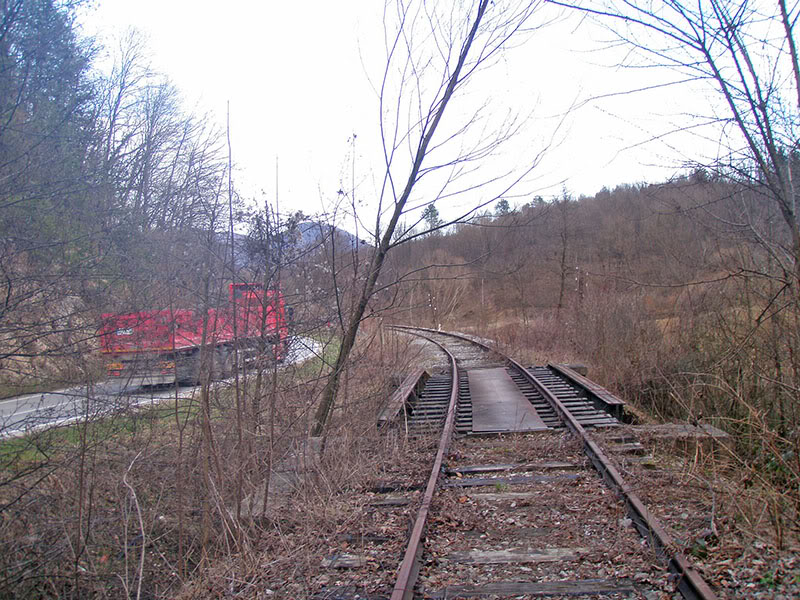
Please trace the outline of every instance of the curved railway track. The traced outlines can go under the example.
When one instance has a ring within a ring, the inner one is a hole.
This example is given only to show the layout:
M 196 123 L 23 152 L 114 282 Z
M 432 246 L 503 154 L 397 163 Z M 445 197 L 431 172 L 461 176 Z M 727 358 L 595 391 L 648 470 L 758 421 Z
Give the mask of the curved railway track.
M 568 368 L 554 366 L 527 368 L 478 341 L 463 336 L 413 328 L 397 328 L 425 338 L 447 353 L 451 367 L 449 375 L 433 375 L 419 394 L 410 394 L 405 421 L 410 433 L 441 431 L 437 452 L 391 598 L 563 597 L 662 598 L 677 590 L 684 598 L 708 600 L 716 597 L 653 514 L 644 505 L 588 430 L 615 428 L 621 415 L 620 401 Z M 541 420 L 533 431 L 506 438 L 456 434 L 474 433 L 471 391 L 474 386 L 465 371 L 504 367 L 524 397 L 532 404 Z M 636 540 L 632 524 L 642 537 Z M 601 477 L 590 472 L 590 464 Z

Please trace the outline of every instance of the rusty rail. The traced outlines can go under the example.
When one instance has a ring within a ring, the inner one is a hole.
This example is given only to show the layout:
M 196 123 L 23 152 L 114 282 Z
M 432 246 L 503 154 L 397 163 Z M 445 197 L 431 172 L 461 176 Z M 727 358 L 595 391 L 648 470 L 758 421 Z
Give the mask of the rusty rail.
M 534 385 L 550 404 L 570 430 L 581 439 L 585 452 L 594 466 L 606 482 L 625 502 L 630 516 L 637 529 L 663 560 L 667 561 L 670 571 L 678 576 L 677 590 L 688 600 L 715 600 L 717 596 L 706 583 L 679 549 L 677 545 L 655 516 L 647 508 L 627 483 L 602 450 L 585 429 L 573 416 L 553 393 L 533 375 L 519 363 L 509 358 L 509 363 Z
M 624 501 L 633 522 L 643 538 L 647 540 L 661 558 L 666 561 L 671 572 L 677 576 L 677 590 L 688 600 L 716 600 L 717 596 L 679 549 L 677 545 L 655 516 L 647 508 L 624 479 L 599 446 L 584 428 L 549 389 L 519 363 L 485 344 L 462 335 L 422 328 L 394 326 L 402 330 L 422 330 L 467 341 L 504 357 L 510 365 L 538 389 L 572 433 L 581 439 L 585 452 L 594 466 L 606 482 Z M 452 430 L 452 416 L 455 404 L 451 396 L 451 405 L 445 427 L 445 432 L 449 423 Z M 438 464 L 430 477 L 437 477 L 443 454 L 440 447 L 440 452 L 437 456 Z M 398 600 L 412 596 L 392 594 L 392 600 Z M 443 349 L 441 344 L 425 336 L 420 336 L 436 344 Z M 427 504 L 423 501 L 426 513 L 430 502 L 429 498 Z M 457 397 L 457 384 L 453 391 Z M 405 554 L 408 558 L 411 545 Z M 395 591 L 396 593 L 400 584 L 399 579 Z M 451 432 L 448 432 L 448 445 Z M 418 546 L 413 552 L 419 552 Z
M 414 587 L 419 572 L 422 547 L 422 537 L 425 529 L 427 517 L 442 468 L 443 461 L 451 440 L 454 427 L 455 415 L 458 396 L 458 375 L 455 357 L 441 344 L 425 336 L 420 336 L 435 344 L 447 354 L 451 362 L 452 378 L 452 385 L 450 401 L 447 414 L 435 460 L 428 481 L 419 511 L 398 573 L 397 580 L 392 593 L 391 600 L 410 600 L 413 596 Z

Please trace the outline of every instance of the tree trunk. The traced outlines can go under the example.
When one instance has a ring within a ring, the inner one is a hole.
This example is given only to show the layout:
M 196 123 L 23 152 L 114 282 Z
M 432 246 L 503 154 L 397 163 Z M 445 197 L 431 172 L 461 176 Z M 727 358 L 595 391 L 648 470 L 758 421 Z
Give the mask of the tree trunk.
M 373 254 L 369 270 L 358 302 L 352 311 L 346 328 L 334 367 L 328 378 L 316 415 L 311 434 L 316 437 L 322 435 L 330 419 L 339 385 L 340 379 L 354 345 L 359 328 L 391 244 L 396 227 L 418 178 L 421 167 L 432 138 L 459 81 L 464 64 L 485 12 L 490 0 L 481 0 L 476 15 L 464 44 L 460 52 L 458 62 L 449 78 L 447 87 L 441 101 L 436 109 L 429 128 L 424 133 L 417 149 L 412 167 L 404 189 L 397 201 L 391 218 Z M 381 233 L 376 230 L 376 237 Z

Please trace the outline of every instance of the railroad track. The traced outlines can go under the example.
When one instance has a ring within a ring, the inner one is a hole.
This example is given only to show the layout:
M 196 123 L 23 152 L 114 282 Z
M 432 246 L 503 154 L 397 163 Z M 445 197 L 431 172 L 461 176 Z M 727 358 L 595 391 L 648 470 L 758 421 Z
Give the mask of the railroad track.
M 401 385 L 404 399 L 399 411 L 410 435 L 440 435 L 432 470 L 420 493 L 419 505 L 390 599 L 427 598 L 515 598 L 544 597 L 639 598 L 649 600 L 672 597 L 678 591 L 683 598 L 709 600 L 717 597 L 683 555 L 658 520 L 649 512 L 609 458 L 609 453 L 636 451 L 637 444 L 621 435 L 608 451 L 600 447 L 589 431 L 613 432 L 620 424 L 621 403 L 609 393 L 568 368 L 553 366 L 526 368 L 476 340 L 429 330 L 402 328 L 405 332 L 426 338 L 448 354 L 451 372 L 429 376 L 423 386 Z M 485 426 L 485 398 L 481 393 L 485 373 L 493 373 L 492 386 L 508 379 L 530 412 L 517 411 L 503 426 L 522 431 L 493 431 Z M 328 590 L 316 595 L 317 599 L 388 598 L 388 593 L 371 594 L 364 589 Z
M 425 338 L 442 346 L 455 356 L 459 366 L 458 373 L 459 392 L 456 417 L 455 433 L 465 434 L 473 430 L 473 409 L 467 373 L 471 369 L 504 368 L 519 390 L 533 406 L 536 412 L 550 429 L 561 429 L 567 427 L 567 423 L 557 414 L 557 409 L 541 389 L 543 387 L 559 400 L 568 413 L 582 426 L 588 428 L 612 428 L 619 425 L 622 414 L 622 403 L 569 367 L 554 365 L 524 369 L 479 341 L 431 330 L 409 329 L 405 331 L 424 331 Z M 415 397 L 407 408 L 409 428 L 413 432 L 427 432 L 440 430 L 444 419 L 447 396 L 452 375 L 448 373 L 433 376 L 428 382 L 423 392 Z M 592 387 L 601 392 L 592 394 Z

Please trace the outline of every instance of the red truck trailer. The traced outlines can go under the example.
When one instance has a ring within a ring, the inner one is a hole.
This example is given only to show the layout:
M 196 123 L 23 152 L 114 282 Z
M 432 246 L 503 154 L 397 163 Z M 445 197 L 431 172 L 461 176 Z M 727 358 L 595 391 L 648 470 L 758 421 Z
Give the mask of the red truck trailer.
M 103 313 L 100 334 L 101 351 L 110 359 L 107 366 L 109 376 L 124 379 L 132 385 L 148 386 L 175 383 L 197 383 L 202 373 L 201 358 L 210 361 L 212 378 L 226 377 L 233 372 L 234 351 L 243 359 L 269 357 L 280 362 L 285 357 L 288 333 L 284 300 L 279 290 L 267 290 L 259 283 L 237 283 L 229 285 L 228 303 L 223 307 L 199 311 L 189 309 L 155 310 L 119 314 Z M 200 352 L 205 344 L 206 352 Z

